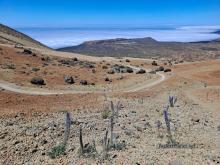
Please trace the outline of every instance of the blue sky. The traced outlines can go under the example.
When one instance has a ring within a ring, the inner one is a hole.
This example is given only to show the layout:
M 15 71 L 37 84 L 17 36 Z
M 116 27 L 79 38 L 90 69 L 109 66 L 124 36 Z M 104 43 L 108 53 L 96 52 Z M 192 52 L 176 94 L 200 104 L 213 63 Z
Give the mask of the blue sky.
M 0 22 L 9 26 L 16 27 L 79 27 L 122 26 L 126 27 L 131 26 L 135 27 L 152 26 L 170 26 L 193 25 L 220 25 L 220 0 L 0 0 Z

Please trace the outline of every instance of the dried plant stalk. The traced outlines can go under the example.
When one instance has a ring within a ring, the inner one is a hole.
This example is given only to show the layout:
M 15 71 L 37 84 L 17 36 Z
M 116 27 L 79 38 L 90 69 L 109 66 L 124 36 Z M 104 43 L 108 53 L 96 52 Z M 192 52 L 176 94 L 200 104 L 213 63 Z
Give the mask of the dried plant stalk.
M 167 106 L 163 113 L 164 113 L 164 117 L 167 129 L 168 137 L 170 141 L 171 143 L 172 141 L 172 136 L 170 127 L 170 123 L 168 115 L 168 108 L 170 107 Z
M 84 149 L 82 135 L 82 127 L 80 127 L 79 132 L 79 138 L 81 151 L 83 154 Z
M 64 141 L 64 145 L 66 145 L 69 138 L 70 132 L 71 120 L 70 113 L 68 112 L 66 112 L 65 123 L 65 128 Z
M 114 106 L 112 101 L 111 100 L 111 104 L 112 114 L 110 120 L 110 144 L 112 147 L 113 143 L 113 136 L 114 122 L 114 113 L 115 115 L 114 110 Z

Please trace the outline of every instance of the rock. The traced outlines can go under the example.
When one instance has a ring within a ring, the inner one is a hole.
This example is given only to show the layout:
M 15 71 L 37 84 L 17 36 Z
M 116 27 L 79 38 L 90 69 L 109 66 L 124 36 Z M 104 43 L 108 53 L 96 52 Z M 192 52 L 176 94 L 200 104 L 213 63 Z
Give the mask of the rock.
M 32 150 L 31 153 L 35 153 L 39 150 L 37 149 L 36 148 Z
M 113 137 L 114 139 L 118 139 L 120 137 L 120 133 L 113 133 Z
M 46 85 L 43 79 L 39 77 L 35 77 L 31 79 L 31 83 L 37 85 Z
M 148 73 L 152 74 L 156 74 L 156 72 L 157 71 L 153 70 Z
M 153 61 L 152 64 L 153 66 L 157 66 L 157 65 L 156 61 Z
M 161 66 L 156 70 L 160 71 L 164 71 L 164 67 L 162 66 Z
M 14 145 L 16 145 L 20 143 L 22 141 L 16 140 L 14 143 Z
M 135 73 L 138 74 L 143 74 L 147 72 L 143 69 L 140 69 L 140 70 Z
M 50 57 L 46 56 L 44 57 L 42 57 L 41 60 L 44 61 L 48 62 L 51 61 Z
M 218 131 L 220 131 L 220 125 L 218 125 L 217 128 Z
M 113 159 L 116 158 L 117 158 L 117 154 L 114 154 L 112 157 Z
M 142 131 L 146 130 L 149 125 L 149 123 L 147 122 L 138 122 L 140 123 L 136 123 L 133 125 L 135 129 L 136 127 L 137 131 L 144 132 Z
M 109 81 L 111 80 L 107 77 L 106 79 L 105 77 L 105 81 Z
M 102 65 L 102 69 L 108 69 L 108 66 L 104 65 L 103 67 Z
M 16 43 L 15 46 L 15 48 L 22 49 L 23 49 L 23 45 L 19 43 Z
M 114 74 L 116 72 L 112 69 L 107 72 L 109 74 Z
M 23 52 L 23 54 L 32 54 L 32 51 L 28 49 L 24 49 Z
M 122 80 L 124 78 L 121 74 L 121 76 L 116 78 L 116 80 Z
M 126 67 L 127 73 L 133 73 L 133 69 L 129 67 Z
M 65 76 L 64 79 L 65 82 L 70 84 L 74 84 L 75 82 L 72 76 Z
M 130 136 L 134 135 L 134 132 L 133 131 L 129 129 L 125 129 L 124 133 L 126 134 L 124 135 Z
M 52 122 L 53 123 L 49 123 L 48 126 L 44 127 L 47 128 L 51 131 L 54 131 L 57 127 L 57 125 Z
M 124 60 L 127 62 L 130 62 L 130 60 L 128 59 Z
M 68 148 L 68 152 L 71 152 L 75 150 L 76 148 L 73 146 Z
M 170 122 L 170 130 L 172 131 L 176 131 L 176 128 L 174 123 Z
M 88 82 L 85 80 L 81 80 L 80 83 L 82 85 L 88 85 Z
M 96 67 L 92 64 L 88 63 L 84 63 L 83 66 L 87 68 L 94 68 Z
M 167 68 L 168 69 L 164 69 L 164 72 L 171 72 L 171 69 Z
M 96 73 L 96 70 L 94 69 L 92 69 L 92 73 Z
M 0 139 L 5 139 L 7 137 L 8 133 L 9 132 L 2 132 L 4 133 L 0 133 Z
M 200 119 L 196 118 L 193 118 L 192 121 L 198 123 L 200 122 Z
M 116 64 L 112 66 L 112 69 L 115 71 L 113 72 L 120 73 L 133 73 L 133 69 L 127 66 L 125 66 Z
M 6 121 L 6 126 L 13 126 L 14 125 L 14 121 L 8 121 L 7 123 Z
M 73 61 L 77 61 L 79 60 L 75 57 L 74 56 Z
M 31 69 L 33 70 L 32 71 L 36 72 L 40 70 L 41 69 L 35 67 Z
M 38 127 L 31 127 L 33 128 L 28 128 L 25 133 L 26 133 L 27 136 L 34 136 L 35 137 L 39 135 L 42 131 L 42 129 Z
M 49 142 L 45 139 L 44 138 L 41 142 L 42 145 L 47 144 Z

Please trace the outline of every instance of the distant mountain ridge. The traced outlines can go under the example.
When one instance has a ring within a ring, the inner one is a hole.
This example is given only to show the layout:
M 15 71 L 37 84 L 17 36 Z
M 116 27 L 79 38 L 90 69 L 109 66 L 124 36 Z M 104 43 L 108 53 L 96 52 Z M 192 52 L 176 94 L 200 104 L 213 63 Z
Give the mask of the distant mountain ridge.
M 37 48 L 50 49 L 50 48 L 43 44 L 33 39 L 25 34 L 24 34 L 13 29 L 5 25 L 1 24 L 0 25 L 0 43 L 18 44 L 20 44 L 24 46 L 33 47 Z
M 217 40 L 201 42 L 191 42 L 186 43 L 180 42 L 163 42 L 157 41 L 150 37 L 142 38 L 129 39 L 121 38 L 105 40 L 88 41 L 76 46 L 67 47 L 58 49 L 57 50 L 61 51 L 78 53 L 87 55 L 96 56 L 102 56 L 123 57 L 127 57 L 150 58 L 181 58 L 188 59 L 207 58 L 220 58 L 220 43 L 218 39 Z
M 220 29 L 215 31 L 212 33 L 219 34 L 220 34 Z

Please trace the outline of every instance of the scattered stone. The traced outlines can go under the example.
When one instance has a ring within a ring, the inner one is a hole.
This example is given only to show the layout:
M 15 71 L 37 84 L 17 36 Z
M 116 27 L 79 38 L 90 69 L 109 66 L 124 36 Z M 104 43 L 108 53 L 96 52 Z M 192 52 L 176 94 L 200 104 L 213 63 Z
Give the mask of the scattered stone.
M 142 132 L 148 128 L 146 127 L 150 125 L 149 124 L 148 122 L 138 122 L 140 123 L 136 123 L 132 126 L 134 126 L 134 128 L 138 129 L 136 130 Z
M 8 121 L 6 124 L 6 126 L 13 126 L 14 125 L 14 121 Z
M 92 69 L 92 73 L 96 73 L 96 70 L 94 69 Z
M 102 69 L 108 69 L 108 66 L 104 65 L 103 67 L 102 65 Z
M 8 134 L 8 132 L 2 132 L 4 133 L 0 133 L 0 139 L 5 139 Z
M 152 64 L 153 66 L 157 66 L 158 65 L 156 61 L 153 61 Z
M 64 79 L 65 82 L 69 84 L 74 84 L 75 82 L 72 76 L 65 76 Z
M 42 57 L 41 60 L 44 61 L 49 62 L 51 60 L 50 57 L 46 56 L 47 57 Z
M 112 69 L 115 71 L 113 72 L 120 73 L 133 73 L 133 69 L 127 66 L 125 66 L 116 64 L 112 66 Z
M 107 72 L 109 74 L 114 74 L 116 72 L 112 69 Z
M 129 73 L 133 73 L 133 69 L 129 67 L 126 67 L 126 72 Z
M 111 157 L 113 158 L 117 158 L 117 154 L 115 154 Z
M 74 56 L 73 61 L 77 61 L 79 60 L 75 57 Z
M 45 139 L 44 138 L 41 142 L 42 145 L 47 144 L 49 142 Z
M 124 133 L 126 134 L 124 135 L 130 136 L 134 135 L 134 132 L 133 131 L 129 129 L 125 129 Z
M 23 49 L 23 45 L 19 43 L 16 43 L 15 46 L 15 48 L 22 49 Z
M 109 81 L 111 80 L 107 77 L 106 79 L 105 77 L 105 81 Z
M 171 69 L 167 68 L 168 69 L 164 69 L 164 72 L 171 72 Z
M 14 142 L 14 145 L 18 144 L 22 141 L 17 140 Z
M 80 83 L 80 85 L 88 85 L 88 82 L 85 80 L 81 80 Z
M 122 80 L 124 77 L 121 75 L 120 77 L 116 78 L 116 80 Z
M 23 52 L 23 54 L 32 54 L 32 51 L 28 49 L 24 49 Z
M 148 73 L 152 74 L 156 74 L 156 72 L 157 71 L 153 70 Z
M 135 73 L 138 74 L 143 74 L 147 72 L 143 69 L 140 69 L 140 70 Z
M 32 150 L 31 153 L 35 153 L 39 150 L 37 149 L 36 148 Z
M 130 62 L 130 60 L 128 59 L 124 60 L 127 62 Z
M 42 67 L 45 67 L 49 65 L 48 63 L 43 63 Z
M 32 71 L 36 72 L 40 70 L 41 69 L 35 67 L 31 69 L 33 70 Z
M 193 118 L 192 121 L 198 123 L 200 122 L 200 119 L 196 118 Z
M 87 68 L 94 68 L 96 67 L 92 64 L 88 63 L 84 63 L 83 66 Z
M 31 79 L 31 83 L 37 85 L 46 85 L 43 79 L 39 77 L 35 77 Z
M 164 67 L 162 66 L 161 66 L 156 70 L 160 71 L 164 71 Z
M 26 133 L 27 136 L 34 136 L 35 137 L 39 135 L 42 131 L 42 129 L 38 127 L 31 127 L 33 128 L 28 128 L 25 133 Z

